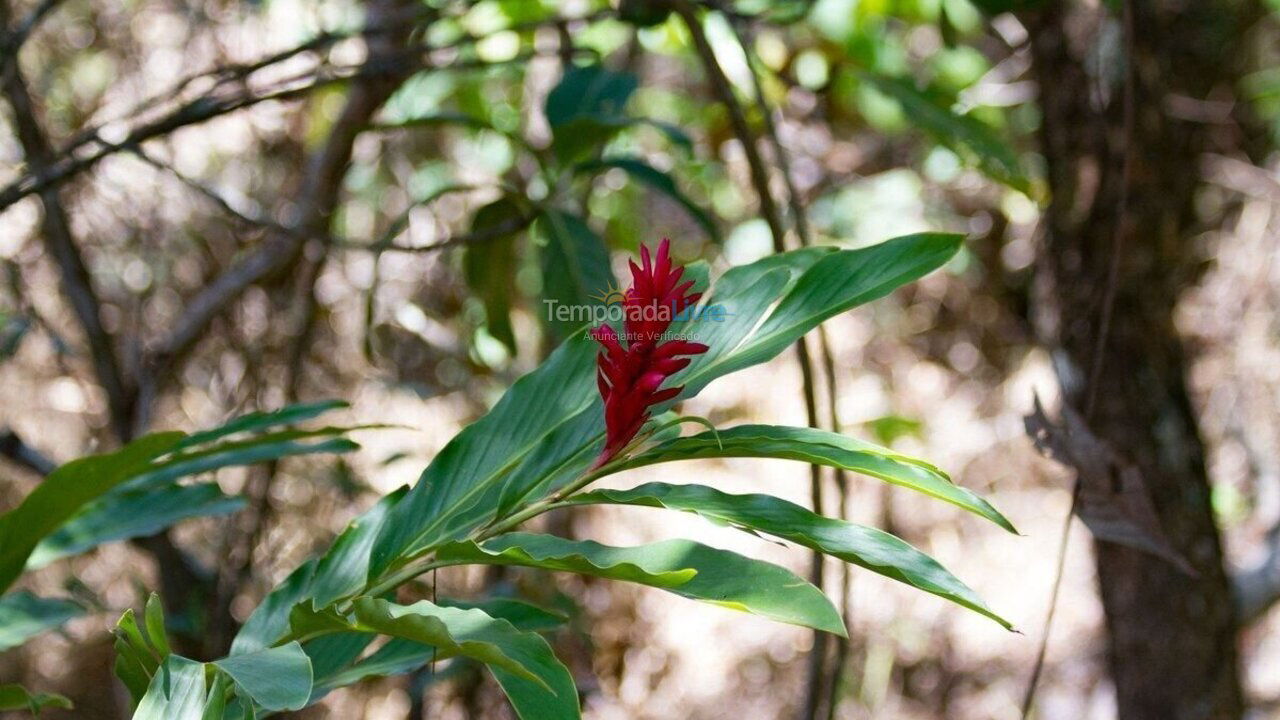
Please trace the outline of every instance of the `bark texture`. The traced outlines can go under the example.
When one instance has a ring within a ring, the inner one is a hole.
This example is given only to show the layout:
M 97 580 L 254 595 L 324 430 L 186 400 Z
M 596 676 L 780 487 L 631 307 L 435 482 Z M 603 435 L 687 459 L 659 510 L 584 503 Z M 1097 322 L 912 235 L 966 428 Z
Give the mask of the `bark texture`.
M 1242 140 L 1230 103 L 1251 9 L 1242 3 L 1202 0 L 1133 1 L 1123 11 L 1103 12 L 1096 3 L 1048 2 L 1041 10 L 1025 15 L 1044 116 L 1040 137 L 1053 199 L 1046 216 L 1037 323 L 1053 353 L 1068 402 L 1088 415 L 1092 431 L 1140 468 L 1166 534 L 1199 575 L 1195 578 L 1150 555 L 1106 542 L 1097 543 L 1097 566 L 1107 625 L 1108 657 L 1122 719 L 1163 720 L 1238 718 L 1243 710 L 1236 647 L 1237 626 L 1212 509 L 1202 445 L 1185 383 L 1185 352 L 1173 322 L 1172 311 L 1196 264 L 1193 242 L 1199 159 L 1205 151 L 1239 147 Z M 1114 293 L 1108 333 L 1105 307 Z

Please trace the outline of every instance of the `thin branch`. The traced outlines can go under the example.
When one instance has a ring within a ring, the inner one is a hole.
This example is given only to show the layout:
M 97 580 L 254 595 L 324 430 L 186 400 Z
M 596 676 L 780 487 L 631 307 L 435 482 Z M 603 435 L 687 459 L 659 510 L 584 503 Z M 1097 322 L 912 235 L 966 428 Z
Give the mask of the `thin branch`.
M 57 161 L 39 172 L 30 170 L 0 190 L 0 213 L 27 196 L 43 191 L 95 166 L 102 159 L 178 129 L 196 124 L 267 101 L 296 99 L 318 89 L 357 79 L 413 72 L 428 67 L 430 54 L 474 43 L 480 38 L 468 35 L 440 45 L 421 44 L 404 46 L 374 62 L 337 66 L 322 62 L 318 67 L 274 82 L 266 87 L 255 90 L 247 86 L 250 75 L 307 52 L 325 50 L 341 40 L 365 35 L 374 43 L 380 36 L 410 29 L 414 24 L 406 19 L 421 14 L 414 11 L 382 21 L 383 25 L 356 34 L 326 33 L 292 48 L 247 65 L 232 65 L 189 76 L 177 82 L 170 92 L 159 94 L 135 106 L 121 118 L 87 128 L 76 135 L 56 152 Z M 154 119 L 138 123 L 138 116 L 178 95 L 200 79 L 214 79 L 214 87 Z M 475 60 L 457 61 L 437 67 L 455 71 L 526 63 L 537 51 L 506 60 L 492 62 Z M 102 135 L 107 126 L 132 125 L 121 141 L 106 140 Z M 511 30 L 524 31 L 565 20 L 560 17 L 513 25 Z M 598 11 L 568 22 L 592 22 L 608 15 L 611 11 Z
M 1086 387 L 1084 418 L 1087 424 L 1095 416 L 1119 281 L 1119 274 L 1127 228 L 1132 177 L 1132 140 L 1135 129 L 1135 86 L 1133 10 L 1130 0 L 1121 0 L 1122 41 L 1125 55 L 1122 94 L 1121 179 L 1106 282 L 1103 292 L 1099 326 Z M 1049 637 L 1058 601 L 1068 548 L 1072 518 L 1077 512 L 1082 485 L 1078 476 L 1073 489 L 1071 504 L 1064 521 L 1052 587 L 1042 635 L 1021 707 L 1022 716 L 1025 720 L 1031 716 L 1046 657 Z
M 97 381 L 107 396 L 109 412 L 115 432 L 127 441 L 133 394 L 118 363 L 115 340 L 106 330 L 101 319 L 101 303 L 77 243 L 72 233 L 70 219 L 62 204 L 56 188 L 49 188 L 39 194 L 43 206 L 42 237 L 46 248 L 59 268 L 63 291 L 81 327 L 89 346 L 89 353 Z M 0 71 L 0 80 L 5 98 L 12 109 L 16 133 L 29 165 L 38 170 L 54 162 L 52 146 L 37 116 L 33 100 L 17 63 L 6 63 Z M 7 2 L 0 2 L 0 27 L 7 24 L 9 9 Z
M 378 253 L 391 252 L 414 254 L 429 254 L 459 246 L 480 243 L 522 230 L 530 225 L 537 216 L 533 214 L 529 214 L 507 219 L 502 222 L 470 232 L 454 235 L 446 239 L 431 244 L 420 246 L 411 246 L 397 245 L 390 242 L 380 243 L 355 242 L 347 240 L 336 240 L 337 247 L 346 250 L 366 251 Z
M 56 463 L 48 458 L 39 451 L 25 443 L 15 432 L 8 428 L 3 428 L 0 432 L 0 456 L 4 457 L 16 464 L 26 468 L 43 477 L 49 474 L 57 467 Z
M 23 45 L 43 19 L 53 11 L 63 0 L 44 0 L 34 8 L 10 31 L 0 24 L 0 72 L 14 64 Z
M 717 97 L 727 109 L 734 132 L 740 143 L 748 163 L 751 180 L 759 200 L 761 212 L 770 230 L 774 252 L 786 252 L 785 230 L 778 207 L 770 191 L 768 170 L 760 154 L 756 136 L 747 120 L 745 112 L 716 58 L 693 6 L 686 0 L 675 0 L 672 5 L 690 32 L 695 48 Z M 816 717 L 824 695 L 822 685 L 828 640 L 826 633 L 815 631 L 813 648 L 810 652 L 806 697 L 802 717 L 811 720 Z M 808 423 L 813 427 L 819 427 L 813 362 L 803 337 L 794 343 L 802 376 L 802 386 Z M 814 511 L 822 515 L 823 509 L 820 467 L 816 465 L 810 465 L 811 497 Z M 814 551 L 809 579 L 820 588 L 823 582 L 824 559 L 822 553 Z

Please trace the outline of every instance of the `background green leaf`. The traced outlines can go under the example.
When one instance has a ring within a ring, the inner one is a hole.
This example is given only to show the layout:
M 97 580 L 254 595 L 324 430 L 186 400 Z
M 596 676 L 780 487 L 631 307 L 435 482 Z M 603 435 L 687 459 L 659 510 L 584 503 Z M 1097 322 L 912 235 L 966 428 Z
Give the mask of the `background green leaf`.
M 0 596 L 0 651 L 18 646 L 31 637 L 60 626 L 67 621 L 84 613 L 80 606 L 67 600 L 38 597 L 28 591 L 16 591 Z

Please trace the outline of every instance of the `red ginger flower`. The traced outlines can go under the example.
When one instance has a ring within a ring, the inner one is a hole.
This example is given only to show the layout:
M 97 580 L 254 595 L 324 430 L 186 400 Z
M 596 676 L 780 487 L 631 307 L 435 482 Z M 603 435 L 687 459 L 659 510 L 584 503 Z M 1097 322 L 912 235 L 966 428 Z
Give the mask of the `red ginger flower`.
M 687 294 L 693 285 L 693 280 L 678 284 L 685 268 L 673 265 L 669 256 L 669 239 L 663 239 L 654 259 L 645 245 L 641 246 L 642 267 L 630 262 L 633 284 L 626 292 L 624 302 L 624 338 L 606 324 L 592 330 L 591 335 L 604 347 L 597 359 L 597 380 L 605 408 L 606 444 L 594 467 L 599 467 L 617 455 L 637 434 L 650 417 L 649 408 L 679 395 L 682 386 L 661 389 L 662 382 L 692 362 L 690 356 L 706 352 L 709 346 L 677 339 L 659 342 L 675 317 L 695 304 L 702 294 Z

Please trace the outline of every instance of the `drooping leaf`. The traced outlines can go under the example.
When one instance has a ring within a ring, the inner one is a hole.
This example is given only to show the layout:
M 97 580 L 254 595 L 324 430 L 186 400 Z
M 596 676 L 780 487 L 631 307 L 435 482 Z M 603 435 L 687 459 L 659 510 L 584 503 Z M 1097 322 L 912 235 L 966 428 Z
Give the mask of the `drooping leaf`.
M 960 114 L 937 102 L 908 79 L 867 73 L 862 76 L 878 90 L 897 101 L 913 124 L 956 153 L 966 162 L 976 167 L 993 179 L 1025 193 L 1031 190 L 1030 181 L 1023 170 L 1016 154 L 990 127 L 972 116 Z
M 73 704 L 69 699 L 61 695 L 50 693 L 32 693 L 20 685 L 14 684 L 0 684 L 0 711 L 26 711 L 37 717 L 44 708 L 53 707 L 64 709 L 73 709 Z
M 404 606 L 373 598 L 360 598 L 355 601 L 354 612 L 361 628 L 438 648 L 441 657 L 463 656 L 482 662 L 491 670 L 522 720 L 559 720 L 580 718 L 577 692 L 571 675 L 555 656 L 544 639 L 535 633 L 521 631 L 505 620 L 494 618 L 477 609 L 463 609 L 439 606 L 426 601 Z
M 14 509 L 0 516 L 0 591 L 9 587 L 22 571 L 30 554 L 38 543 L 89 502 L 145 470 L 151 461 L 176 447 L 184 436 L 181 432 L 163 432 L 145 436 L 114 452 L 82 458 L 65 464 L 54 471 Z
M 775 536 L 824 553 L 949 600 L 991 618 L 1008 629 L 1009 623 L 991 611 L 974 592 L 933 559 L 895 536 L 877 529 L 819 515 L 797 504 L 766 494 L 728 494 L 702 485 L 673 485 L 662 483 L 649 483 L 627 490 L 601 489 L 573 496 L 571 504 L 618 504 L 665 508 L 695 513 L 716 522 Z
M 133 720 L 202 720 L 207 699 L 204 664 L 176 655 L 170 655 L 158 669 L 133 715 Z
M 27 591 L 16 591 L 0 596 L 0 652 L 19 645 L 31 637 L 58 627 L 69 620 L 84 613 L 80 606 L 67 600 L 38 597 Z
M 227 441 L 194 449 L 189 448 L 160 460 L 130 480 L 126 489 L 133 490 L 161 487 L 179 478 L 226 468 L 305 455 L 351 452 L 359 448 L 358 444 L 343 435 L 349 431 L 382 426 L 371 425 L 348 427 L 327 427 L 309 430 L 285 430 L 252 436 L 248 439 Z
M 484 304 L 488 333 L 505 345 L 512 356 L 516 355 L 516 342 L 510 319 L 510 313 L 514 301 L 517 265 L 514 230 L 499 236 L 467 245 L 463 254 L 464 277 L 472 290 Z M 471 229 L 473 233 L 490 231 L 519 221 L 525 213 L 515 198 L 503 197 L 477 210 L 472 220 Z
M 158 487 L 176 478 L 229 466 L 247 464 L 294 455 L 322 452 L 345 452 L 359 447 L 343 436 L 350 428 L 281 431 L 213 445 L 206 444 L 236 433 L 257 431 L 315 416 L 338 405 L 332 402 L 288 407 L 274 413 L 254 413 L 232 421 L 215 430 L 188 436 L 178 431 L 149 434 L 116 451 L 77 459 L 54 470 L 18 507 L 0 516 L 0 591 L 6 588 L 19 576 L 37 545 L 93 501 L 128 483 L 128 490 Z M 315 444 L 298 442 L 321 437 Z
M 559 341 L 584 325 L 581 315 L 568 320 L 561 320 L 556 311 L 561 307 L 587 307 L 603 304 L 602 300 L 613 287 L 614 280 L 610 266 L 608 252 L 602 239 L 584 222 L 576 216 L 556 210 L 548 210 L 535 222 L 535 232 L 541 243 L 540 252 L 543 279 L 543 317 Z
M 986 501 L 969 490 L 956 485 L 942 472 L 928 463 L 841 434 L 810 428 L 763 425 L 743 425 L 671 440 L 642 451 L 616 467 L 618 471 L 665 462 L 701 458 L 747 457 L 766 458 L 782 458 L 839 468 L 876 478 L 892 484 L 912 489 L 955 505 L 989 520 L 1011 532 L 1016 532 L 1011 523 Z
M 244 506 L 244 498 L 227 496 L 213 482 L 190 486 L 172 486 L 125 492 L 111 492 L 86 506 L 57 530 L 39 543 L 27 560 L 26 570 L 34 570 L 62 558 L 82 553 L 107 542 L 152 535 L 185 519 L 233 513 Z
M 622 170 L 636 180 L 667 196 L 682 206 L 691 217 L 706 233 L 710 239 L 716 242 L 720 242 L 720 233 L 710 215 L 691 200 L 677 186 L 674 179 L 667 173 L 657 169 L 640 158 L 631 156 L 615 156 L 580 163 L 576 168 L 581 172 L 593 172 L 615 168 Z
M 434 659 L 443 659 L 438 649 L 402 638 L 394 638 L 367 657 L 355 660 L 372 639 L 371 635 L 360 633 L 339 633 L 322 637 L 305 646 L 314 663 L 320 658 L 346 658 L 339 663 L 324 669 L 316 665 L 316 693 L 323 693 L 335 688 L 353 684 L 367 678 L 396 675 L 416 670 Z M 553 629 L 565 621 L 564 617 L 552 611 L 509 598 L 490 598 L 472 602 L 442 599 L 437 604 L 446 607 L 481 610 L 492 617 L 510 622 L 516 629 L 524 631 L 543 631 Z M 331 642 L 335 647 L 325 649 L 323 653 L 311 653 L 311 646 Z M 313 692 L 313 702 L 318 696 Z
M 269 711 L 292 710 L 300 709 L 306 705 L 312 693 L 312 663 L 298 642 L 291 642 L 284 645 L 247 653 L 235 654 L 213 662 L 214 665 L 231 677 L 242 697 L 246 696 L 259 706 Z
M 672 540 L 635 547 L 612 547 L 589 541 L 575 541 L 548 535 L 509 532 L 478 544 L 471 542 L 454 543 L 438 549 L 437 559 L 444 562 L 512 565 L 573 572 L 657 587 L 681 596 L 785 622 L 844 635 L 844 627 L 839 614 L 820 590 L 782 567 L 686 540 Z
M 584 116 L 616 117 L 622 115 L 624 107 L 638 85 L 638 79 L 632 74 L 612 71 L 599 64 L 569 67 L 560 81 L 547 96 L 545 111 L 548 122 L 554 128 L 562 127 L 577 118 Z

